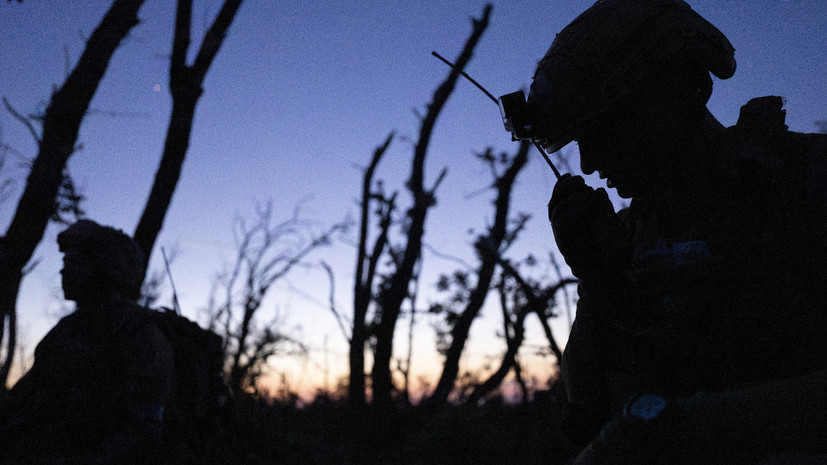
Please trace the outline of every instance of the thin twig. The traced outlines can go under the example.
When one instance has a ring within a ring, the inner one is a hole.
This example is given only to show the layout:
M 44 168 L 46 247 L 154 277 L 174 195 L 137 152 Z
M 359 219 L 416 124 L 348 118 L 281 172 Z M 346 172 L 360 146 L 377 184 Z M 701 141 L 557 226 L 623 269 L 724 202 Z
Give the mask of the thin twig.
M 336 308 L 335 297 L 335 280 L 332 268 L 327 262 L 321 261 L 320 263 L 328 275 L 330 285 L 329 302 L 329 308 L 333 314 L 339 327 L 341 330 L 343 335 L 349 344 L 351 343 L 351 338 L 348 334 L 343 322 L 343 318 Z
M 26 127 L 32 135 L 35 140 L 39 145 L 41 142 L 41 138 L 33 124 L 32 125 L 31 120 L 15 110 L 10 103 L 6 97 L 3 97 L 3 101 L 6 108 L 16 119 L 26 126 Z

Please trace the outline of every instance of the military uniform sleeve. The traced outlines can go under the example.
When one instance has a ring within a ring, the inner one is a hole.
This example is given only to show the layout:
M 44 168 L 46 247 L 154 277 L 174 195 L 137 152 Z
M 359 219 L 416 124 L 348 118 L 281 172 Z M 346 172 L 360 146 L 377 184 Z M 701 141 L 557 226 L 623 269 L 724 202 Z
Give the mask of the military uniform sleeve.
M 624 275 L 620 274 L 602 279 L 581 279 L 578 285 L 578 296 L 577 311 L 561 361 L 561 373 L 567 392 L 569 402 L 564 413 L 562 428 L 570 441 L 583 445 L 594 437 L 611 417 L 612 397 L 608 376 L 608 356 L 617 337 L 624 315 L 628 314 L 630 284 Z M 629 208 L 619 210 L 618 215 L 627 230 L 631 231 L 632 220 Z
M 620 329 L 616 320 L 624 311 L 626 304 L 624 296 L 626 293 L 622 282 L 597 282 L 581 281 L 578 286 L 578 296 L 577 312 L 561 362 L 562 375 L 566 388 L 569 401 L 564 416 L 562 425 L 564 432 L 572 442 L 582 444 L 589 441 L 611 417 L 612 395 L 609 385 L 608 373 L 609 356 Z

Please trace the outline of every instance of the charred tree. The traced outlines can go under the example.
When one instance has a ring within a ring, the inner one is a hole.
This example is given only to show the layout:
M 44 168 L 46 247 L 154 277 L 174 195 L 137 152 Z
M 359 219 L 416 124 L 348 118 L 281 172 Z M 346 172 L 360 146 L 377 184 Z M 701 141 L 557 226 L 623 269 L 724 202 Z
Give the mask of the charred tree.
M 381 310 L 375 333 L 376 343 L 372 376 L 374 402 L 381 405 L 391 403 L 392 385 L 390 365 L 395 327 L 404 301 L 409 295 L 409 286 L 414 273 L 414 267 L 420 258 L 425 221 L 428 209 L 435 204 L 434 192 L 442 178 L 442 174 L 431 189 L 424 188 L 424 166 L 432 132 L 438 117 L 453 90 L 462 70 L 470 60 L 477 42 L 488 25 L 491 5 L 486 5 L 481 18 L 473 20 L 473 29 L 460 56 L 456 62 L 456 69 L 452 69 L 448 77 L 436 90 L 421 125 L 418 141 L 415 147 L 411 173 L 407 186 L 413 198 L 413 205 L 408 212 L 409 221 L 405 249 L 397 268 L 378 298 L 378 304 Z
M 154 244 L 161 229 L 179 179 L 183 163 L 188 149 L 196 106 L 203 92 L 202 84 L 208 71 L 224 40 L 227 32 L 243 0 L 226 0 L 204 38 L 193 64 L 187 65 L 186 58 L 190 43 L 190 35 L 192 8 L 192 0 L 179 0 L 177 4 L 175 29 L 170 66 L 170 81 L 169 86 L 172 98 L 172 109 L 161 160 L 154 182 L 142 215 L 135 229 L 134 238 L 145 254 L 145 268 L 149 261 Z
M 509 298 L 504 276 L 498 289 L 503 317 L 503 333 L 506 340 L 506 351 L 497 370 L 473 390 L 467 401 L 470 405 L 475 405 L 489 393 L 498 388 L 511 370 L 514 369 L 519 380 L 519 365 L 517 359 L 517 354 L 524 339 L 525 331 L 525 320 L 531 309 L 529 305 L 523 305 L 510 310 L 507 302 Z M 520 385 L 524 386 L 520 378 Z
M 544 285 L 526 279 L 512 263 L 502 258 L 498 262 L 502 269 L 502 280 L 498 288 L 503 316 L 505 338 L 507 347 L 497 370 L 482 383 L 476 387 L 469 397 L 468 403 L 475 404 L 500 386 L 510 371 L 514 371 L 518 382 L 521 385 L 525 401 L 526 388 L 520 377 L 520 366 L 516 357 L 523 342 L 525 333 L 525 320 L 530 314 L 535 314 L 540 322 L 549 343 L 549 349 L 555 358 L 555 366 L 559 368 L 562 357 L 562 351 L 553 336 L 548 322 L 549 318 L 557 316 L 551 312 L 556 305 L 556 295 L 566 287 L 577 283 L 577 279 L 571 278 L 562 279 L 549 285 Z M 514 284 L 506 284 L 509 280 Z
M 373 301 L 373 291 L 379 260 L 388 245 L 388 238 L 392 215 L 395 209 L 395 193 L 388 195 L 381 191 L 372 191 L 373 179 L 378 165 L 395 135 L 391 133 L 375 151 L 368 168 L 364 171 L 362 189 L 359 234 L 354 285 L 354 308 L 349 351 L 349 369 L 348 402 L 353 407 L 360 407 L 366 403 L 365 380 L 365 351 L 369 333 L 367 325 L 367 316 L 369 307 Z M 369 220 L 371 213 L 371 205 L 376 205 L 375 214 L 377 218 L 379 230 L 370 250 L 368 250 Z
M 517 227 L 511 230 L 508 228 L 511 192 L 517 176 L 527 162 L 530 143 L 524 140 L 520 145 L 516 155 L 512 159 L 509 166 L 502 175 L 495 174 L 494 187 L 496 191 L 494 223 L 488 228 L 487 234 L 478 237 L 475 244 L 479 265 L 475 271 L 476 284 L 468 293 L 464 308 L 452 320 L 450 343 L 445 352 L 445 360 L 442 373 L 429 402 L 439 405 L 446 403 L 450 394 L 453 390 L 459 370 L 459 362 L 468 338 L 472 323 L 479 314 L 490 290 L 496 268 L 504 249 L 515 239 L 522 225 L 518 222 Z M 482 158 L 488 160 L 494 170 L 495 158 L 489 152 L 484 153 Z
M 405 247 L 395 264 L 395 269 L 392 275 L 388 277 L 376 299 L 379 316 L 375 326 L 374 364 L 371 374 L 374 403 L 378 405 L 391 405 L 393 386 L 391 372 L 392 348 L 396 325 L 404 302 L 410 296 L 409 288 L 414 275 L 415 267 L 420 258 L 425 222 L 428 210 L 435 204 L 435 191 L 445 174 L 444 169 L 431 189 L 427 189 L 424 184 L 424 170 L 426 157 L 432 133 L 437 119 L 453 90 L 462 70 L 471 59 L 475 46 L 488 25 L 491 8 L 490 4 L 485 6 L 481 18 L 473 20 L 473 29 L 460 55 L 445 81 L 435 90 L 432 101 L 428 106 L 428 111 L 422 121 L 412 163 L 410 177 L 407 183 L 407 187 L 413 197 L 413 204 L 407 212 L 407 230 Z

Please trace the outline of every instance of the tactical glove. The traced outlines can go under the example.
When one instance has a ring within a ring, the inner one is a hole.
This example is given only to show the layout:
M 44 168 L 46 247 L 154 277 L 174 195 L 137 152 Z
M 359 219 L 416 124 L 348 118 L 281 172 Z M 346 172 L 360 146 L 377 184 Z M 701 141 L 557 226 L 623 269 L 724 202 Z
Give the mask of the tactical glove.
M 548 214 L 558 249 L 576 277 L 583 279 L 612 277 L 629 267 L 631 253 L 631 246 L 625 227 L 614 209 L 604 188 L 595 190 L 586 185 L 582 177 L 565 174 L 558 180 L 548 205 Z

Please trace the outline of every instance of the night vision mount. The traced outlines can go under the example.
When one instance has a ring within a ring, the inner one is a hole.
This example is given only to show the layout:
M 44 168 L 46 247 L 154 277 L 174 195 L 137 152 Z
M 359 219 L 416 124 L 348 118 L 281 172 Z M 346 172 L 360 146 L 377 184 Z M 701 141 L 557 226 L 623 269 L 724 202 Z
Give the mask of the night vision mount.
M 518 91 L 500 96 L 498 102 L 505 129 L 512 134 L 513 141 L 528 139 L 533 141 L 536 137 L 532 134 L 533 126 L 530 122 L 532 118 L 530 117 L 526 98 L 523 91 Z
M 534 126 L 525 95 L 523 91 L 518 91 L 503 95 L 497 99 L 476 81 L 445 58 L 433 50 L 432 55 L 444 62 L 477 87 L 490 99 L 498 105 L 506 132 L 510 132 L 514 141 L 523 140 L 531 140 L 559 180 L 561 175 L 537 140 L 536 136 L 533 132 Z

